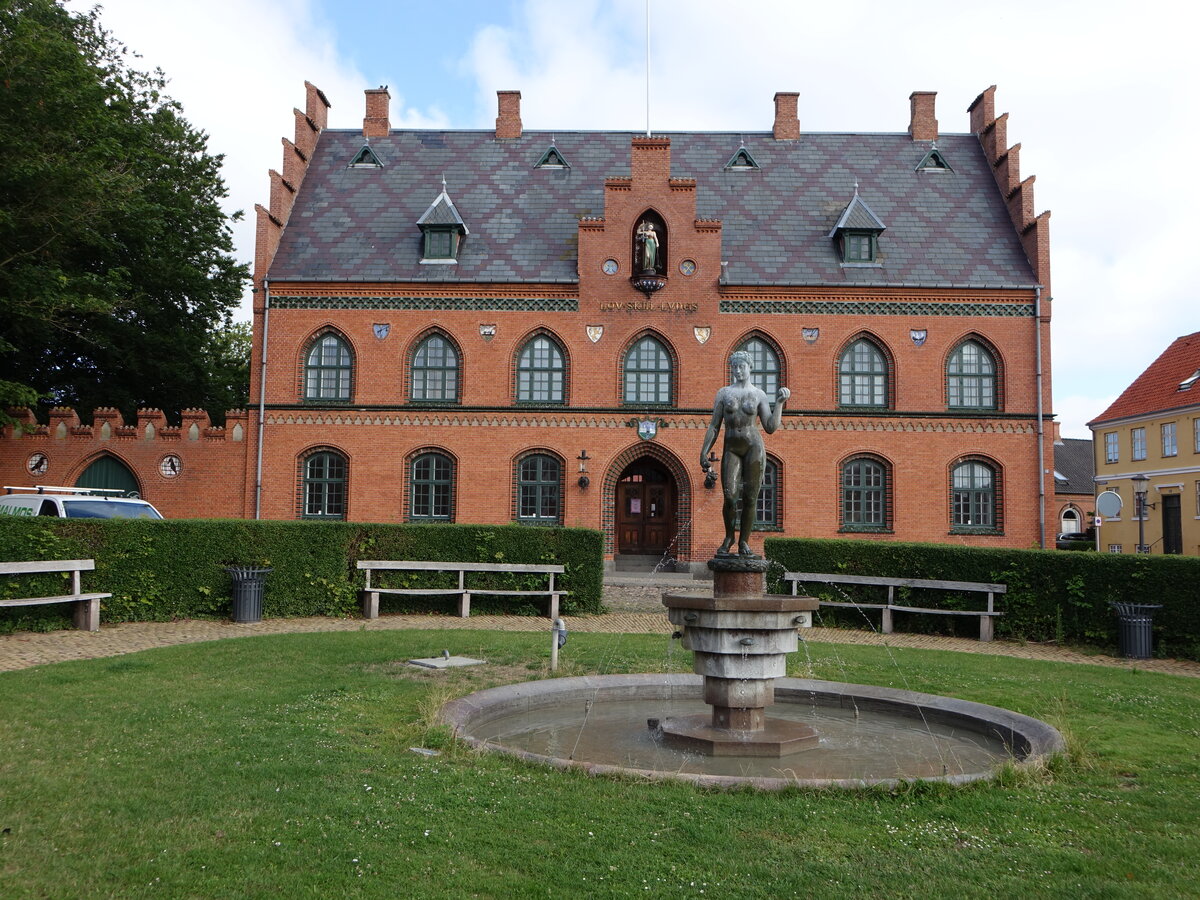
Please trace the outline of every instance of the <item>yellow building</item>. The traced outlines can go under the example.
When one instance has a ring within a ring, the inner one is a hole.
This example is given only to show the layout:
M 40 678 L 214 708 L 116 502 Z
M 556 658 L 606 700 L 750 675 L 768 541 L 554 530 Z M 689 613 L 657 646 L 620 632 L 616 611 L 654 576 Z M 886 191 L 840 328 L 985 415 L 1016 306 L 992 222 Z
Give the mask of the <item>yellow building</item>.
M 1097 491 L 1114 491 L 1123 503 L 1119 515 L 1102 518 L 1099 549 L 1117 553 L 1144 552 L 1200 556 L 1200 332 L 1177 338 L 1098 418 L 1088 423 L 1093 432 Z

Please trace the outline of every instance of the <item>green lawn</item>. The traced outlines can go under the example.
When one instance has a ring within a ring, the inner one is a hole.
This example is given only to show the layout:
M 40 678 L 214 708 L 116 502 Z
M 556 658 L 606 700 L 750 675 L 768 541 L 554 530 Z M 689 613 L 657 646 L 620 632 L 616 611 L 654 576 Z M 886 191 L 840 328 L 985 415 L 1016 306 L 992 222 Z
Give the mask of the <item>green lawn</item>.
M 951 694 L 1045 718 L 1066 734 L 1071 752 L 1048 770 L 965 788 L 911 787 L 893 792 L 788 791 L 762 794 L 567 774 L 461 748 L 432 722 L 443 699 L 486 686 L 545 675 L 547 635 L 392 631 L 258 637 L 178 647 L 0 675 L 0 895 L 7 897 L 589 897 L 594 896 L 1193 897 L 1200 893 L 1200 680 L 1121 670 L 942 652 L 817 645 L 793 657 L 793 674 Z M 563 673 L 688 670 L 691 657 L 660 637 L 575 634 L 563 652 Z M 488 666 L 444 672 L 418 671 L 397 662 L 443 650 L 488 659 Z M 439 757 L 412 753 L 413 746 L 439 748 Z

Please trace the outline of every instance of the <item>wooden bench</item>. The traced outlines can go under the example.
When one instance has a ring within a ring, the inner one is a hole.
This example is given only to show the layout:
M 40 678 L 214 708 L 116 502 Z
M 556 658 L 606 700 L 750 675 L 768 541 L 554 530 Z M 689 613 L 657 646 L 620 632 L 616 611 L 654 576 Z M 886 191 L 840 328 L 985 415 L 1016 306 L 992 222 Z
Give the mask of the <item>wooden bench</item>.
M 791 582 L 793 596 L 798 593 L 798 585 L 802 583 L 814 583 L 883 586 L 887 587 L 887 603 L 863 603 L 821 600 L 821 606 L 877 609 L 882 610 L 881 632 L 887 634 L 893 633 L 893 613 L 897 611 L 946 615 L 979 616 L 980 620 L 980 641 L 993 641 L 993 618 L 1003 614 L 993 608 L 995 595 L 1006 593 L 1006 585 L 997 584 L 908 578 L 896 578 L 820 573 L 802 573 L 786 572 L 782 579 Z M 987 593 L 987 610 L 954 610 L 913 607 L 895 604 L 895 591 L 896 587 L 928 588 L 942 590 Z
M 99 612 L 100 600 L 111 597 L 111 593 L 82 593 L 80 572 L 94 570 L 95 564 L 93 559 L 27 562 L 0 562 L 0 575 L 16 575 L 62 573 L 71 572 L 71 593 L 66 595 L 16 599 L 0 599 L 0 607 L 12 607 L 61 603 L 74 603 L 74 625 L 78 630 L 99 631 Z
M 557 589 L 554 578 L 566 572 L 564 566 L 544 564 L 503 564 L 433 561 L 392 561 L 364 560 L 357 563 L 357 568 L 365 571 L 365 587 L 361 594 L 364 618 L 373 619 L 379 616 L 379 594 L 390 594 L 409 596 L 442 596 L 455 595 L 459 597 L 459 616 L 469 618 L 471 596 L 549 597 L 549 619 L 558 618 L 560 598 L 570 592 Z M 457 574 L 457 587 L 431 588 L 384 588 L 372 585 L 372 573 L 382 571 L 448 572 Z M 518 590 L 512 589 L 497 589 L 467 585 L 467 573 L 483 573 L 524 574 L 548 576 L 548 585 L 543 589 Z

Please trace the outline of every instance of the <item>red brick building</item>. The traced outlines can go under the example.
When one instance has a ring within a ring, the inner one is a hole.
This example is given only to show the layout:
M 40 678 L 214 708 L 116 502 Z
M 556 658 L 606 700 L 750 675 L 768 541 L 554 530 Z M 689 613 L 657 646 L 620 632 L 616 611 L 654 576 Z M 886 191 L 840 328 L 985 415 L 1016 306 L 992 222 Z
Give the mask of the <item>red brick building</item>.
M 907 134 L 820 134 L 801 131 L 796 94 L 776 93 L 773 127 L 759 133 L 630 133 L 525 130 L 517 92 L 501 92 L 494 131 L 392 130 L 386 88 L 368 90 L 362 130 L 328 129 L 326 96 L 307 84 L 307 102 L 270 183 L 269 207 L 258 207 L 251 410 L 218 436 L 204 424 L 175 430 L 118 424 L 112 442 L 72 425 L 26 436 L 2 463 L 19 481 L 33 442 L 55 447 L 66 484 L 99 455 L 117 453 L 167 516 L 210 514 L 364 520 L 557 523 L 603 529 L 612 555 L 707 560 L 722 539 L 720 488 L 707 486 L 698 458 L 715 393 L 728 379 L 728 357 L 739 348 L 755 357 L 755 380 L 773 398 L 781 385 L 791 389 L 781 427 L 765 440 L 771 464 L 759 506 L 760 534 L 958 542 L 980 546 L 1032 546 L 1056 532 L 1050 407 L 1048 213 L 1033 215 L 1032 178 L 1023 180 L 991 87 L 971 104 L 967 133 L 939 133 L 932 93 L 912 93 Z M 169 480 L 159 470 L 170 454 L 186 474 Z M 653 227 L 655 252 L 647 259 L 642 238 Z
M 796 94 L 776 94 L 774 128 L 758 134 L 525 131 L 518 92 L 501 92 L 495 131 L 392 130 L 386 88 L 368 90 L 362 131 L 327 129 L 327 98 L 310 84 L 306 104 L 271 182 L 270 207 L 259 207 L 252 401 L 261 403 L 261 470 L 247 469 L 245 514 L 271 518 L 330 517 L 358 520 L 558 523 L 603 529 L 610 553 L 706 560 L 721 540 L 721 489 L 707 486 L 697 456 L 732 350 L 747 348 L 757 361 L 755 379 L 772 397 L 780 384 L 792 390 L 781 428 L 766 441 L 771 463 L 759 513 L 763 533 L 958 542 L 982 546 L 1031 546 L 1053 537 L 1052 437 L 1048 428 L 1050 385 L 1048 213 L 1033 216 L 1032 178 L 1022 181 L 990 88 L 971 104 L 969 133 L 939 134 L 932 93 L 914 92 L 906 134 L 805 134 L 799 126 Z M 651 225 L 658 252 L 645 260 L 639 239 Z M 257 448 L 259 410 L 250 410 L 251 445 Z

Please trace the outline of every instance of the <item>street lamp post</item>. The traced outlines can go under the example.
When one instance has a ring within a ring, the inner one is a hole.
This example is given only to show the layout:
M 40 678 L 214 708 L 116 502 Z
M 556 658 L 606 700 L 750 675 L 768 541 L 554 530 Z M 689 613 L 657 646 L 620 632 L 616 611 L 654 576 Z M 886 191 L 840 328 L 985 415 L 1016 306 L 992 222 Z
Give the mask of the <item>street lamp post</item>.
M 1138 474 L 1131 477 L 1135 499 L 1135 513 L 1138 520 L 1138 541 L 1136 553 L 1143 554 L 1149 554 L 1149 547 L 1145 544 L 1144 533 L 1144 527 L 1146 508 L 1150 505 L 1146 501 L 1150 478 L 1144 474 Z

